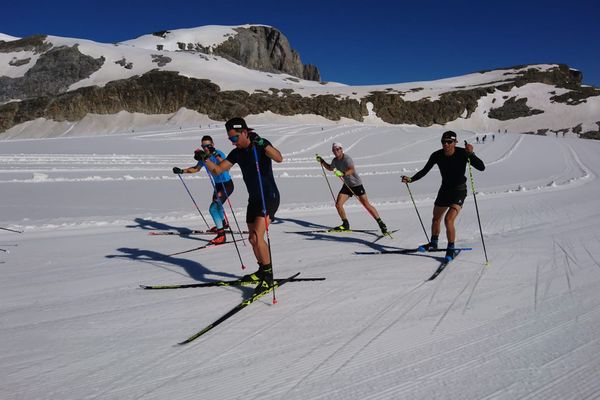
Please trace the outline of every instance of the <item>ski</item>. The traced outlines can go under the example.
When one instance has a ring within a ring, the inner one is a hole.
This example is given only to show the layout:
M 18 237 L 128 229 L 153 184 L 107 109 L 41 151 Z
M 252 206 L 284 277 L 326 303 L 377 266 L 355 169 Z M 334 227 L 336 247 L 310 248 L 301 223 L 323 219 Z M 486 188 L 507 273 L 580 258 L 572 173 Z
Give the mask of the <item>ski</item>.
M 454 257 L 450 259 L 445 258 L 443 262 L 441 263 L 437 269 L 427 280 L 427 281 L 431 281 L 435 279 L 455 258 L 461 253 L 462 249 L 455 249 Z
M 254 295 L 248 299 L 244 300 L 224 314 L 219 318 L 198 332 L 183 341 L 177 344 L 182 345 L 189 343 L 203 335 L 231 317 L 246 307 L 254 302 L 258 299 L 269 293 L 274 289 L 272 287 Z M 276 281 L 276 286 L 279 287 L 293 279 L 297 277 L 301 273 L 299 272 L 287 278 Z
M 183 232 L 175 231 L 149 231 L 149 235 L 155 236 L 170 235 L 187 236 L 198 235 L 215 235 L 218 233 L 213 231 L 201 230 L 193 230 L 189 231 L 181 231 Z M 249 234 L 249 231 L 242 231 L 241 234 Z M 240 234 L 240 232 L 234 232 L 234 234 Z M 225 231 L 226 233 L 230 233 L 229 231 Z
M 305 231 L 286 231 L 285 233 L 311 234 L 314 233 L 358 233 L 375 234 L 381 231 L 373 229 L 357 230 L 337 230 L 334 228 L 330 228 L 332 229 L 321 229 Z
M 377 242 L 385 237 L 390 237 L 388 238 L 393 239 L 392 233 L 394 233 L 398 231 L 399 230 L 394 230 L 390 231 L 385 232 L 387 233 L 381 234 L 371 243 L 375 243 Z
M 139 285 L 141 289 L 151 290 L 174 289 L 195 288 L 199 287 L 236 286 L 249 286 L 254 285 L 258 283 L 258 281 L 244 281 L 237 279 L 239 280 L 205 282 L 201 283 L 181 284 L 152 285 Z M 290 279 L 288 278 L 287 282 L 294 282 L 317 281 L 323 281 L 327 278 L 294 278 Z M 283 279 L 275 279 L 276 283 Z
M 417 253 L 440 252 L 444 252 L 448 249 L 444 248 L 424 251 L 420 251 L 419 248 L 414 248 L 412 249 L 404 249 L 388 250 L 384 250 L 365 252 L 355 252 L 355 254 L 360 255 L 369 255 L 390 254 L 406 254 Z M 463 248 L 455 248 L 455 250 L 468 251 L 472 250 L 472 248 L 467 247 Z
M 23 231 L 20 231 L 12 229 L 1 227 L 0 226 L 0 230 L 3 230 L 16 233 L 23 233 Z
M 227 242 L 219 244 L 208 243 L 204 245 L 198 247 L 183 251 L 170 254 L 167 255 L 167 257 L 170 257 L 187 253 L 199 250 L 221 246 L 235 242 L 239 242 L 243 240 L 237 239 L 235 240 L 227 241 Z

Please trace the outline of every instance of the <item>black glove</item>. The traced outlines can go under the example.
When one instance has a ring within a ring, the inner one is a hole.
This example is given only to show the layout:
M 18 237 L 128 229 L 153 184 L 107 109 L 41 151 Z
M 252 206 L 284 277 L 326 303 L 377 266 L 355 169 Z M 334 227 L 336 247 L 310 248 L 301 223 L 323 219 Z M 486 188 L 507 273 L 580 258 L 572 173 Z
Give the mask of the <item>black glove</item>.
M 201 149 L 196 149 L 194 155 L 194 159 L 198 161 L 204 161 L 211 156 L 209 154 L 205 152 Z
M 253 144 L 254 144 L 259 147 L 263 147 L 266 146 L 266 141 L 257 134 L 256 132 L 252 131 L 249 134 L 249 138 Z
M 173 167 L 173 169 L 172 169 L 174 174 L 180 174 L 184 173 L 183 169 L 182 169 L 178 167 Z

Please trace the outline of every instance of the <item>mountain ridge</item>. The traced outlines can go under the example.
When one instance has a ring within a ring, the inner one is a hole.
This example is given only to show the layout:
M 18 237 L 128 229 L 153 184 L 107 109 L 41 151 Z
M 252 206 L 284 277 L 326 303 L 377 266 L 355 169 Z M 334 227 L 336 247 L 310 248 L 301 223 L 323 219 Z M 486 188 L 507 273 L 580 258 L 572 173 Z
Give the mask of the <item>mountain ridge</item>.
M 426 82 L 383 85 L 354 86 L 303 78 L 307 69 L 282 33 L 267 25 L 245 25 L 234 27 L 213 26 L 158 32 L 120 43 L 104 44 L 86 40 L 40 35 L 0 42 L 0 132 L 6 132 L 22 124 L 40 119 L 75 124 L 89 115 L 119 113 L 172 114 L 185 107 L 219 122 L 234 116 L 245 116 L 272 112 L 283 116 L 316 115 L 335 121 L 346 118 L 360 122 L 374 122 L 404 125 L 430 126 L 435 125 L 487 131 L 506 130 L 531 133 L 566 132 L 586 137 L 600 136 L 600 118 L 593 115 L 600 107 L 600 89 L 582 84 L 582 73 L 563 64 L 519 65 Z M 318 77 L 318 68 L 314 66 L 312 78 Z

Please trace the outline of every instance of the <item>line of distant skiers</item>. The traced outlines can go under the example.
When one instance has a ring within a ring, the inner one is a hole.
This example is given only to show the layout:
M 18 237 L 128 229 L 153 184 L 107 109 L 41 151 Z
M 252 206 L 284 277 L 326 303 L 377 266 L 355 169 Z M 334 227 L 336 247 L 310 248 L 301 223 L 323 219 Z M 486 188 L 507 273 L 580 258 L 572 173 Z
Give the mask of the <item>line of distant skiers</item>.
M 239 165 L 249 195 L 246 216 L 250 242 L 259 267 L 257 271 L 244 276 L 243 280 L 258 282 L 257 293 L 273 286 L 273 276 L 270 249 L 268 241 L 268 227 L 274 218 L 280 204 L 280 195 L 273 175 L 272 162 L 282 163 L 283 158 L 279 150 L 269 141 L 261 137 L 240 118 L 231 118 L 225 125 L 227 137 L 235 147 L 227 156 L 215 147 L 211 136 L 202 136 L 201 147 L 193 154 L 198 164 L 187 168 L 173 167 L 173 174 L 197 173 L 204 167 L 209 173 L 214 189 L 209 210 L 215 224 L 212 229 L 217 235 L 211 242 L 216 245 L 226 242 L 225 230 L 228 226 L 222 203 L 234 192 L 234 184 L 228 172 L 235 163 Z M 465 171 L 468 162 L 478 170 L 483 171 L 486 165 L 477 157 L 471 144 L 459 148 L 456 132 L 446 130 L 441 137 L 442 148 L 432 153 L 424 167 L 411 177 L 402 176 L 402 183 L 412 183 L 422 178 L 437 164 L 443 179 L 434 204 L 430 241 L 422 246 L 428 250 L 438 249 L 442 218 L 446 226 L 447 256 L 453 258 L 456 238 L 455 221 L 463 206 L 467 191 Z M 333 159 L 329 163 L 319 154 L 315 159 L 326 169 L 333 172 L 343 182 L 334 204 L 343 224 L 332 229 L 338 231 L 350 231 L 350 225 L 343 205 L 354 195 L 375 220 L 384 235 L 388 233 L 386 226 L 375 207 L 369 202 L 365 188 L 351 157 L 345 153 L 342 143 L 336 142 L 332 144 Z

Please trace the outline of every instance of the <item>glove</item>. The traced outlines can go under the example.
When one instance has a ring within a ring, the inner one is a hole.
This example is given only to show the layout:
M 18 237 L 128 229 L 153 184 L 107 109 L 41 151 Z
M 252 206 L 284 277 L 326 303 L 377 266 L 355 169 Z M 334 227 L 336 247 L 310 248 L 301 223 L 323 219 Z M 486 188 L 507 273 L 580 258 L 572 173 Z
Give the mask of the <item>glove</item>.
M 324 161 L 322 157 L 321 156 L 317 154 L 316 157 L 316 161 L 320 163 L 322 163 Z
M 259 147 L 264 147 L 266 144 L 265 140 L 258 135 L 258 134 L 253 131 L 251 131 L 249 135 L 249 139 L 250 139 L 252 143 Z
M 174 174 L 180 174 L 184 173 L 183 169 L 182 169 L 178 167 L 173 167 L 173 169 L 172 170 Z
M 335 176 L 339 177 L 343 177 L 344 176 L 344 172 L 341 171 L 337 169 L 334 169 L 333 171 L 335 175 Z
M 411 182 L 411 178 L 407 176 L 404 176 L 403 174 L 402 178 L 402 182 L 405 183 L 409 183 Z
M 194 155 L 194 159 L 198 161 L 204 161 L 211 156 L 209 154 L 205 152 L 201 149 L 196 149 Z

